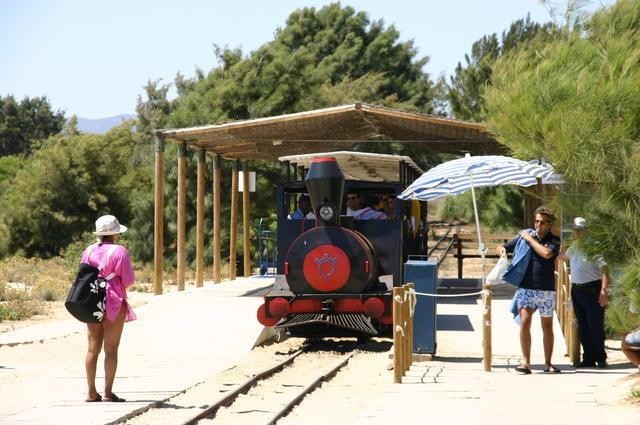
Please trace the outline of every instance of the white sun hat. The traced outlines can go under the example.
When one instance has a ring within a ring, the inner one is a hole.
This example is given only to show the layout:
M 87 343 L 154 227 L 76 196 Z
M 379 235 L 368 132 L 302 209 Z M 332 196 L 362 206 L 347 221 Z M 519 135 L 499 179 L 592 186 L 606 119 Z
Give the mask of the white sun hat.
M 97 235 L 112 235 L 122 233 L 127 231 L 127 227 L 120 224 L 115 216 L 111 215 L 104 215 L 97 219 L 95 223 L 96 229 L 93 233 Z

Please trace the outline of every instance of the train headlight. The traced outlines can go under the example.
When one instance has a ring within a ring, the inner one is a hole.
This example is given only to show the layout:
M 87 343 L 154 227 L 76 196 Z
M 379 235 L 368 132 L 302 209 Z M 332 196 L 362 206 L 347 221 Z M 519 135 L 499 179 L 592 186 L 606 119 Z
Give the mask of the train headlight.
M 335 209 L 333 206 L 329 205 L 321 205 L 318 211 L 319 217 L 319 218 L 324 221 L 328 221 L 334 218 L 335 214 Z

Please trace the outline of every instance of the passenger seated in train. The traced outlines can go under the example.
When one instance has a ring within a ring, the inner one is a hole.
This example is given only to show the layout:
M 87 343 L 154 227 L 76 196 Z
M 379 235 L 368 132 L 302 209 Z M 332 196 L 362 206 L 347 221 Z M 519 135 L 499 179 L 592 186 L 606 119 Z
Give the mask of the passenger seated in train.
M 382 211 L 386 214 L 387 218 L 392 220 L 396 219 L 396 214 L 395 210 L 396 204 L 396 194 L 386 194 L 381 198 L 383 199 L 382 206 Z
M 354 216 L 356 211 L 360 210 L 361 209 L 360 204 L 360 196 L 357 194 L 353 193 L 349 193 L 347 196 L 347 202 L 346 215 L 349 216 Z
M 298 207 L 296 211 L 288 215 L 288 219 L 300 220 L 305 219 L 316 219 L 315 215 L 312 210 L 312 207 L 309 195 L 303 194 L 299 196 L 297 203 Z
M 353 216 L 355 220 L 385 219 L 387 219 L 386 213 L 377 210 L 373 207 L 379 204 L 380 200 L 379 195 L 371 194 L 364 194 L 361 198 L 361 209 L 355 212 Z

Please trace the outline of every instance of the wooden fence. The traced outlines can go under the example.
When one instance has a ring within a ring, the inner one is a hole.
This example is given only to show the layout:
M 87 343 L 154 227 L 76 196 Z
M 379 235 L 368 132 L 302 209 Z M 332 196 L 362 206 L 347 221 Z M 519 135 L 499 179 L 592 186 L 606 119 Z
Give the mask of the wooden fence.
M 556 269 L 555 273 L 557 297 L 556 302 L 556 312 L 563 334 L 569 359 L 575 366 L 580 362 L 580 347 L 577 323 L 575 319 L 571 298 L 571 285 L 567 262 L 559 259 L 556 263 Z
M 393 296 L 393 343 L 394 351 L 393 356 L 394 378 L 394 383 L 402 383 L 402 378 L 410 367 L 413 360 L 413 314 L 415 306 L 415 295 L 413 283 L 409 283 L 399 287 L 394 287 L 392 292 Z
M 478 250 L 478 243 L 476 235 L 466 235 L 462 236 L 457 233 L 453 235 L 454 246 L 456 250 L 454 256 L 457 260 L 458 274 L 458 279 L 463 279 L 463 260 L 466 258 L 482 258 Z M 484 257 L 487 258 L 499 258 L 496 249 L 499 244 L 507 242 L 510 238 L 498 235 L 483 235 L 483 243 L 485 244 L 486 250 Z M 463 244 L 472 245 L 475 253 L 463 253 Z

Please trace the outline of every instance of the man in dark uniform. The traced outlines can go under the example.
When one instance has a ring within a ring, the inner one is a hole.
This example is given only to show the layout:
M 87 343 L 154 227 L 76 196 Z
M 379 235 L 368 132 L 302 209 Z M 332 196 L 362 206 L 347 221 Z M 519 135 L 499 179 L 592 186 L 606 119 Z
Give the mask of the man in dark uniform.
M 554 341 L 553 326 L 553 312 L 556 303 L 555 282 L 555 261 L 559 253 L 560 239 L 551 233 L 551 228 L 555 220 L 555 215 L 548 208 L 541 206 L 535 210 L 535 231 L 522 230 L 517 237 L 498 249 L 501 256 L 508 252 L 513 252 L 519 240 L 523 239 L 530 248 L 531 254 L 522 280 L 516 293 L 517 308 L 520 316 L 520 341 L 523 358 L 522 364 L 516 368 L 519 373 L 531 374 L 530 354 L 531 350 L 531 335 L 530 331 L 533 313 L 537 310 L 540 312 L 543 335 L 543 342 L 545 362 L 544 372 L 559 374 L 560 370 L 551 364 Z

